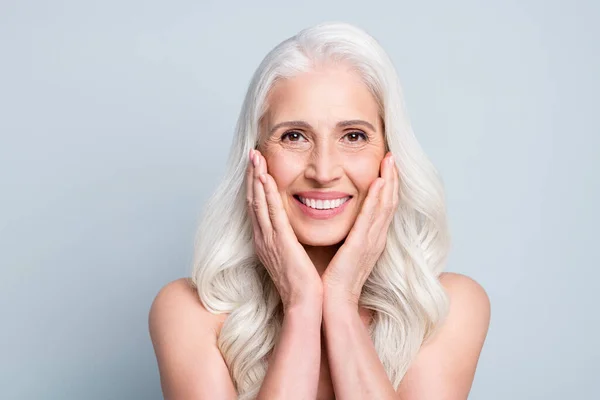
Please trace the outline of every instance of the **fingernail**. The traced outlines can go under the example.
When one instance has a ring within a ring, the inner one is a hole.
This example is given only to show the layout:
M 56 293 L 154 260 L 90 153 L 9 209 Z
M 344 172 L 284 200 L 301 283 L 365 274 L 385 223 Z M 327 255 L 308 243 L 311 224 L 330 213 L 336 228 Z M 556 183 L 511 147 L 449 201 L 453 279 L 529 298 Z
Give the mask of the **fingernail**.
M 249 159 L 252 160 L 254 156 L 254 149 L 250 149 L 249 154 Z
M 259 165 L 259 158 L 258 154 L 255 153 L 253 159 L 253 163 L 255 167 L 258 167 Z

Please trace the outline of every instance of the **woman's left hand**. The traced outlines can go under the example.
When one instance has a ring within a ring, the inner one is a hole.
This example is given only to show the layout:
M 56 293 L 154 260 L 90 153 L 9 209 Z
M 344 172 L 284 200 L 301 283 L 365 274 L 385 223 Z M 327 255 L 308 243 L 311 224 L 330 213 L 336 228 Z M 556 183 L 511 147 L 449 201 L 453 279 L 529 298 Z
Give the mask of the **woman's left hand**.
M 358 306 L 358 302 L 363 286 L 380 256 L 385 248 L 388 230 L 399 203 L 399 181 L 398 172 L 392 154 L 388 153 L 381 162 L 380 169 L 380 177 L 374 180 L 369 188 L 367 197 L 363 203 L 361 210 L 353 226 L 342 245 L 329 264 L 322 276 L 324 295 L 324 300 L 336 302 L 340 301 L 347 304 Z

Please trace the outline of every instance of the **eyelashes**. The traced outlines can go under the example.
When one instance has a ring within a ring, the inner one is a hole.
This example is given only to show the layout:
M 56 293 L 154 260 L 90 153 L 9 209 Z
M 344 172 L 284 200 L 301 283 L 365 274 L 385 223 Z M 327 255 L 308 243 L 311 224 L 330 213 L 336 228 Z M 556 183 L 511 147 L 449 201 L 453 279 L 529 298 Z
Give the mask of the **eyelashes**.
M 348 132 L 348 133 L 344 135 L 344 137 L 346 136 L 353 135 L 357 135 L 362 136 L 362 137 L 365 142 L 368 141 L 368 137 L 364 132 L 360 131 L 351 131 L 353 132 Z M 357 142 L 353 140 L 352 140 L 351 142 Z
M 290 138 L 294 135 L 300 136 L 304 137 L 304 136 L 301 132 L 293 130 L 294 131 L 288 131 L 283 134 L 280 138 L 281 141 L 285 141 L 285 138 Z M 352 135 L 357 135 L 362 136 L 364 142 L 367 142 L 369 138 L 368 137 L 364 132 L 360 131 L 352 131 L 345 134 L 344 137 Z M 359 140 L 350 140 L 350 143 L 358 143 L 361 141 Z M 298 140 L 290 140 L 290 142 L 298 142 Z
M 281 137 L 280 139 L 283 141 L 285 141 L 285 138 L 288 137 L 288 138 L 293 136 L 294 135 L 303 136 L 300 132 L 296 131 L 288 131 L 290 132 L 285 132 Z M 291 140 L 294 141 L 298 141 L 296 140 Z

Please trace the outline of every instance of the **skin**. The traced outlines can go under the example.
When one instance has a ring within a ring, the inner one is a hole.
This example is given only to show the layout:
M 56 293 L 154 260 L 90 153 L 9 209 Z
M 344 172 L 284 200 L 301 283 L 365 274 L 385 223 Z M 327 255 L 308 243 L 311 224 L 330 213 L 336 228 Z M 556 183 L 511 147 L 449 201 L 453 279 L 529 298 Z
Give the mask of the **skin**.
M 259 179 L 263 186 L 254 186 L 254 193 L 265 197 L 259 202 L 271 210 L 274 217 L 272 223 L 281 227 L 290 225 L 321 277 L 321 297 L 322 329 L 326 357 L 323 364 L 331 371 L 326 378 L 320 377 L 318 394 L 332 394 L 323 381 L 330 381 L 337 398 L 350 399 L 374 398 L 387 399 L 443 399 L 467 399 L 489 322 L 489 301 L 481 286 L 469 278 L 454 274 L 444 274 L 439 278 L 449 296 L 451 305 L 447 320 L 435 338 L 424 344 L 398 389 L 394 391 L 367 332 L 364 314 L 358 305 L 361 289 L 385 247 L 387 232 L 398 205 L 399 180 L 396 166 L 387 148 L 376 101 L 357 74 L 339 65 L 306 73 L 279 82 L 273 89 L 268 100 L 270 107 L 263 121 L 259 151 L 251 151 L 255 179 Z M 295 192 L 315 189 L 340 191 L 353 195 L 352 202 L 343 213 L 327 220 L 316 220 L 302 214 L 292 196 Z M 360 120 L 373 127 L 347 125 L 341 130 L 337 124 L 346 120 Z M 284 122 L 302 120 L 306 126 L 293 128 L 280 125 Z
M 313 288 L 312 296 L 318 303 L 322 321 L 322 340 L 327 356 L 321 369 L 331 371 L 319 377 L 318 393 L 331 395 L 333 390 L 342 398 L 349 396 L 391 398 L 394 392 L 364 327 L 364 317 L 358 305 L 361 289 L 385 246 L 388 228 L 398 205 L 398 173 L 391 153 L 386 153 L 386 145 L 377 102 L 356 73 L 339 65 L 301 74 L 279 82 L 271 91 L 268 99 L 269 109 L 262 121 L 258 150 L 250 152 L 247 186 L 249 213 L 253 222 L 255 245 L 259 258 L 263 261 L 281 295 L 286 310 L 314 308 L 310 294 L 298 303 L 299 293 L 312 293 L 299 287 L 306 282 L 321 283 L 304 287 Z M 339 191 L 352 196 L 342 213 L 324 220 L 315 219 L 303 214 L 293 195 L 304 190 Z M 286 369 L 291 358 L 276 352 L 258 398 L 272 398 L 278 384 L 287 377 Z M 307 254 L 322 280 L 311 279 L 302 260 Z M 290 342 L 286 349 L 293 348 L 290 330 L 289 335 L 282 335 L 282 343 Z M 318 349 L 313 347 L 305 356 L 314 359 L 318 354 Z M 352 348 L 359 357 L 352 359 L 344 356 Z M 352 334 L 345 339 L 338 334 L 342 330 Z M 298 242 L 304 247 L 305 253 L 298 251 Z M 290 121 L 301 121 L 301 125 L 292 126 Z M 364 376 L 370 383 L 365 382 L 356 376 Z M 307 364 L 304 371 L 312 370 Z
M 467 400 L 490 321 L 490 304 L 486 293 L 478 283 L 462 274 L 444 273 L 439 279 L 450 300 L 449 314 L 434 337 L 422 345 L 396 392 L 392 387 L 366 329 L 368 322 L 358 305 L 360 290 L 384 248 L 387 230 L 398 204 L 398 172 L 386 147 L 375 99 L 356 75 L 343 67 L 338 66 L 305 73 L 277 83 L 268 99 L 269 109 L 262 122 L 262 137 L 257 151 L 250 152 L 247 180 L 248 205 L 253 224 L 257 251 L 281 294 L 286 312 L 279 340 L 268 362 L 269 366 L 257 399 L 294 398 L 340 399 Z M 200 304 L 196 290 L 184 279 L 169 284 L 159 292 L 151 308 L 149 319 L 150 332 L 158 361 L 165 399 L 185 399 L 237 398 L 227 367 L 216 345 L 218 334 L 226 316 L 211 314 Z M 345 211 L 331 220 L 309 219 L 299 211 L 291 194 L 305 190 L 332 190 L 345 192 L 354 196 Z M 311 128 L 282 128 L 270 132 L 279 122 L 303 119 Z M 359 126 L 335 127 L 340 120 L 366 120 L 374 129 Z M 282 140 L 283 133 L 294 130 L 293 141 Z M 368 135 L 369 141 L 350 133 L 359 131 Z
M 277 83 L 271 91 L 267 101 L 270 106 L 262 121 L 259 151 L 264 157 L 268 173 L 274 180 L 290 223 L 299 241 L 303 245 L 319 274 L 322 275 L 356 221 L 371 185 L 380 175 L 380 165 L 386 153 L 386 145 L 378 107 L 374 98 L 357 74 L 345 68 L 337 66 L 311 71 Z M 305 216 L 295 203 L 292 194 L 305 190 L 333 190 L 347 193 L 353 196 L 343 213 L 332 219 L 318 220 Z M 272 131 L 273 127 L 285 121 L 306 121 L 313 129 L 284 126 Z M 368 122 L 374 129 L 358 124 L 337 128 L 336 123 L 349 120 L 360 120 Z

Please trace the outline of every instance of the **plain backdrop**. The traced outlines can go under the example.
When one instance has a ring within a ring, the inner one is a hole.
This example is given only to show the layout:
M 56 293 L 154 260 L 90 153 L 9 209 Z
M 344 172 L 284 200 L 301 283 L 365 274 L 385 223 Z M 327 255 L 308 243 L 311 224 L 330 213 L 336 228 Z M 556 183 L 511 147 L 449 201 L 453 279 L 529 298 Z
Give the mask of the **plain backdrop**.
M 468 1 L 168 1 L 117 0 L 93 1 L 0 1 L 0 399 L 161 399 L 157 365 L 147 330 L 147 314 L 153 298 L 165 283 L 190 273 L 193 236 L 202 207 L 223 174 L 236 120 L 252 73 L 269 50 L 304 27 L 332 19 L 353 23 L 373 34 L 390 54 L 403 84 L 407 106 L 416 135 L 444 179 L 453 245 L 447 269 L 473 277 L 485 288 L 492 302 L 492 322 L 477 370 L 470 400 L 599 399 L 597 377 L 600 372 L 599 275 L 600 131 L 598 123 L 600 4 L 594 1 Z

